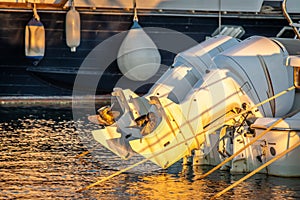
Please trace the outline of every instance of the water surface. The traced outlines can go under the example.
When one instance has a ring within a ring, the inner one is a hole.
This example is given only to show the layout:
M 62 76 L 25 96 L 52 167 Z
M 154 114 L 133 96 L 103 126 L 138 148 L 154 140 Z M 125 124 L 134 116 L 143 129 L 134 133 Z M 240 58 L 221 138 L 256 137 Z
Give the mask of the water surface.
M 227 172 L 218 171 L 204 179 L 197 179 L 197 175 L 201 174 L 209 169 L 209 167 L 183 167 L 179 161 L 167 170 L 160 169 L 152 163 L 148 162 L 126 173 L 113 178 L 89 190 L 81 192 L 75 191 L 100 179 L 108 176 L 142 159 L 141 157 L 134 157 L 128 161 L 122 161 L 105 148 L 93 141 L 90 132 L 98 126 L 89 123 L 84 119 L 74 122 L 72 118 L 72 111 L 68 108 L 50 108 L 40 107 L 8 108 L 2 107 L 0 113 L 0 199 L 125 199 L 208 199 L 243 176 L 231 175 Z M 300 199 L 300 178 L 282 178 L 257 174 L 222 196 L 220 199 Z M 94 147 L 91 153 L 78 159 L 76 156 Z M 84 136 L 85 140 L 80 139 Z

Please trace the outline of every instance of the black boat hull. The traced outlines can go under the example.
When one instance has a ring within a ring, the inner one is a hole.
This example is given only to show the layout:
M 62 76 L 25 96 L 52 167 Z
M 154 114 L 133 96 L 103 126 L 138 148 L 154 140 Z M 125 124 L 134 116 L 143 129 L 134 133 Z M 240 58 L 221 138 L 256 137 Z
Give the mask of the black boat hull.
M 15 11 L 1 10 L 0 16 L 0 96 L 30 96 L 34 95 L 45 96 L 72 95 L 73 84 L 77 74 L 76 73 L 89 53 L 100 43 L 114 35 L 128 30 L 132 24 L 132 17 L 130 13 L 106 14 L 87 12 L 81 12 L 81 43 L 76 52 L 72 53 L 66 44 L 65 31 L 65 11 L 57 12 L 46 11 L 38 13 L 44 25 L 46 33 L 46 44 L 45 55 L 38 66 L 34 66 L 31 60 L 26 60 L 24 50 L 24 34 L 25 26 L 32 16 L 31 11 Z M 219 20 L 217 13 L 213 14 L 205 14 L 173 15 L 158 14 L 154 15 L 148 14 L 139 16 L 139 22 L 142 27 L 158 27 L 170 29 L 183 33 L 198 42 L 202 41 L 213 33 L 218 26 Z M 273 37 L 279 32 L 282 27 L 287 25 L 286 20 L 280 15 L 267 16 L 251 14 L 227 14 L 222 17 L 222 24 L 235 25 L 241 25 L 245 30 L 244 38 L 254 35 L 259 35 Z M 99 69 L 104 72 L 99 82 L 98 87 L 96 92 L 100 94 L 109 93 L 116 84 L 122 75 L 119 70 L 115 61 L 104 69 Z M 171 66 L 175 54 L 165 51 L 161 51 L 162 61 L 162 66 Z M 149 82 L 154 82 L 167 67 L 165 67 Z M 151 84 L 140 88 L 139 91 L 145 93 Z M 300 16 L 296 16 L 295 21 L 300 20 Z M 90 71 L 90 78 L 94 78 Z M 87 84 L 83 89 L 89 88 Z M 145 83 L 137 83 L 141 86 Z M 189 48 L 187 44 L 185 48 Z

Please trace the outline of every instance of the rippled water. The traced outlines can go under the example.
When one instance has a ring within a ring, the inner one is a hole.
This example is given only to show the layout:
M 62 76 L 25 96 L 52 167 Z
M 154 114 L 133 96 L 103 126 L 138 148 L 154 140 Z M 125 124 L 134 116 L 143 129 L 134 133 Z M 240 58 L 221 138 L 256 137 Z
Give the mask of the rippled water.
M 201 174 L 209 169 L 205 167 L 184 167 L 178 162 L 167 170 L 161 170 L 151 163 L 144 164 L 126 173 L 113 178 L 89 190 L 81 192 L 76 192 L 77 190 L 114 173 L 118 170 L 133 164 L 143 158 L 135 157 L 129 161 L 122 161 L 104 148 L 93 141 L 90 132 L 97 127 L 83 120 L 77 122 L 73 122 L 71 109 L 65 108 L 58 109 L 39 107 L 32 108 L 0 108 L 0 199 L 122 199 L 208 199 L 240 178 L 242 176 L 233 176 L 226 172 L 217 172 L 204 179 L 197 179 L 197 175 Z M 224 195 L 219 199 L 300 199 L 300 178 L 282 178 L 257 174 Z M 96 146 L 92 153 L 78 159 L 76 156 L 87 150 L 87 146 Z M 82 136 L 89 138 L 81 141 Z

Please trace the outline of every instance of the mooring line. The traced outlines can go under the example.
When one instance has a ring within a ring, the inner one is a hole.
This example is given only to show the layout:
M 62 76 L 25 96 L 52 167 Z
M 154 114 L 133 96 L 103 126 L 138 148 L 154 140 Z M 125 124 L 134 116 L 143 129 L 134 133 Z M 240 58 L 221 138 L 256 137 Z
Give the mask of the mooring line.
M 277 94 L 276 95 L 269 98 L 255 105 L 248 109 L 243 111 L 240 113 L 234 115 L 228 119 L 224 121 L 226 122 L 230 121 L 230 120 L 235 118 L 248 112 L 253 109 L 258 107 L 268 102 L 273 100 L 274 99 L 287 93 L 288 92 L 293 91 L 291 90 L 295 89 L 295 86 L 293 86 Z M 93 151 L 97 148 L 95 147 L 91 149 L 80 154 L 76 156 L 75 157 L 75 158 L 79 158 L 84 156 Z M 201 133 L 197 134 L 195 135 L 197 136 L 201 134 Z M 188 142 L 188 139 L 187 140 Z
M 185 140 L 173 146 L 171 146 L 158 153 L 151 156 L 126 168 L 119 171 L 113 174 L 87 186 L 78 190 L 77 191 L 77 192 L 81 192 L 85 190 L 87 190 L 97 185 L 110 179 L 127 171 L 154 158 L 159 155 L 176 147 L 179 145 L 183 144 L 190 140 L 194 139 L 194 138 L 199 136 L 203 134 L 208 130 L 206 129 L 203 130 L 203 131 L 197 134 L 192 137 L 188 138 Z M 274 96 L 267 99 L 262 102 L 259 103 L 233 116 L 226 120 L 225 121 L 224 123 L 229 121 L 252 110 L 272 100 L 281 96 L 294 89 L 295 89 L 295 86 L 293 86 L 279 93 Z M 223 123 L 210 128 L 212 129 L 209 129 L 215 131 L 217 130 L 223 126 Z
M 205 133 L 207 131 L 206 129 L 199 133 L 195 136 L 187 138 L 187 139 L 180 142 L 175 145 L 169 147 L 160 152 L 157 153 L 147 158 L 143 159 L 143 160 L 132 165 L 113 174 L 100 180 L 85 187 L 81 189 L 77 190 L 77 192 L 81 192 L 85 190 L 87 190 L 97 185 L 110 179 L 127 171 L 133 168 L 150 160 L 160 155 L 165 152 L 170 150 L 178 146 L 179 145 L 183 144 L 190 140 L 196 138 L 194 137 L 200 136 L 200 135 Z M 224 125 L 222 124 L 220 125 L 212 128 L 215 128 L 214 131 L 222 127 Z
M 237 181 L 223 190 L 212 197 L 211 199 L 217 199 L 215 198 L 219 197 L 225 193 L 229 190 L 233 188 L 245 180 L 249 178 L 257 173 L 264 168 L 268 166 L 282 157 L 296 148 L 300 145 L 300 140 L 299 142 L 295 144 L 289 148 L 279 154 L 275 157 L 270 160 L 259 167 L 253 171 Z
M 100 180 L 85 187 L 78 190 L 77 191 L 77 192 L 81 192 L 85 190 L 87 190 L 97 185 L 110 179 L 127 171 L 139 165 L 144 163 L 150 159 L 148 158 L 146 159 L 145 159 L 134 164 L 124 169 L 120 170 L 115 173 Z

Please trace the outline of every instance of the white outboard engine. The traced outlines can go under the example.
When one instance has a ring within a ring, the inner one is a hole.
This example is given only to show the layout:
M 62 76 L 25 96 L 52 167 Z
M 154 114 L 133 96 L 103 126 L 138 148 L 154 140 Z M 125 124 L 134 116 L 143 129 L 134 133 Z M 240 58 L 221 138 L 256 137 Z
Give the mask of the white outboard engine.
M 226 49 L 239 43 L 238 39 L 227 36 L 217 36 L 207 40 L 192 48 L 178 54 L 173 64 L 157 82 L 153 86 L 146 95 L 140 97 L 133 92 L 127 89 L 115 88 L 112 95 L 117 98 L 119 104 L 122 110 L 119 118 L 115 120 L 114 124 L 107 126 L 103 129 L 93 131 L 93 135 L 96 140 L 116 154 L 124 159 L 128 159 L 136 153 L 141 155 L 147 158 L 163 168 L 168 167 L 185 156 L 190 155 L 192 150 L 199 147 L 205 139 L 203 133 L 196 138 L 196 134 L 203 130 L 203 128 L 197 119 L 187 119 L 186 116 L 194 118 L 197 114 L 197 109 L 193 111 L 193 108 L 185 109 L 191 99 L 187 99 L 186 95 L 192 93 L 198 82 L 203 82 L 203 78 L 209 70 L 217 68 L 212 61 L 213 57 Z M 175 147 L 166 151 L 164 150 L 170 147 Z M 190 137 L 189 141 L 183 142 L 183 141 Z M 190 115 L 191 111 L 196 115 Z
M 181 102 L 185 97 L 186 95 L 199 80 L 202 80 L 206 70 L 215 69 L 216 67 L 213 61 L 213 57 L 217 55 L 223 51 L 239 43 L 238 39 L 226 36 L 219 35 L 203 42 L 189 49 L 178 54 L 175 58 L 171 68 L 166 71 L 163 75 L 151 88 L 146 96 L 153 95 L 160 97 L 167 97 L 171 100 L 177 103 Z
M 274 40 L 258 36 L 254 36 L 243 41 L 238 45 L 218 55 L 214 59 L 216 65 L 220 68 L 229 70 L 228 75 L 234 78 L 255 104 L 259 103 L 292 86 L 293 84 L 293 71 L 291 68 L 287 68 L 284 64 L 285 59 L 288 55 L 288 53 L 282 45 Z M 292 107 L 294 99 L 294 91 L 292 91 L 287 94 L 273 100 L 259 108 L 260 112 L 267 117 L 279 117 L 289 112 Z
M 259 103 L 293 86 L 293 68 L 285 65 L 286 59 L 292 51 L 290 47 L 284 46 L 294 43 L 298 43 L 298 50 L 300 46 L 298 41 L 282 41 L 275 39 L 270 39 L 263 37 L 255 36 L 249 38 L 238 45 L 223 52 L 214 58 L 215 63 L 219 68 L 228 69 L 228 76 L 232 77 L 238 82 L 242 89 L 253 102 L 255 104 Z M 265 134 L 262 138 L 236 156 L 232 161 L 230 171 L 233 173 L 243 173 L 252 171 L 299 141 L 299 117 L 299 113 L 281 122 L 268 132 L 264 132 L 268 127 L 272 125 L 275 121 L 289 113 L 294 109 L 295 89 L 283 95 L 268 102 L 258 108 L 262 116 L 256 115 L 257 118 L 250 123 L 245 121 L 234 127 L 234 133 L 228 134 L 230 138 L 222 138 L 221 142 L 231 140 L 233 144 L 232 147 L 224 147 L 222 157 L 228 157 L 242 148 L 261 134 Z M 299 176 L 300 172 L 297 167 L 299 163 L 296 158 L 299 154 L 299 150 L 297 150 L 260 172 L 281 176 Z M 224 156 L 224 152 L 228 152 L 231 151 L 229 155 Z
M 129 159 L 133 154 L 140 154 L 163 168 L 167 168 L 182 158 L 191 155 L 192 151 L 202 148 L 209 135 L 214 134 L 221 129 L 221 137 L 229 136 L 234 142 L 233 148 L 226 152 L 237 150 L 255 137 L 250 127 L 257 118 L 266 117 L 279 117 L 289 112 L 293 104 L 295 93 L 291 91 L 280 97 L 273 100 L 257 109 L 254 105 L 277 94 L 293 85 L 293 68 L 288 68 L 283 64 L 288 54 L 287 50 L 278 41 L 262 37 L 255 36 L 241 42 L 228 36 L 218 36 L 205 41 L 198 45 L 177 55 L 173 64 L 153 86 L 146 95 L 140 97 L 129 89 L 115 88 L 112 94 L 117 100 L 120 108 L 120 117 L 115 117 L 111 108 L 101 115 L 101 120 L 107 116 L 112 124 L 104 125 L 103 129 L 92 131 L 95 139 L 116 154 L 125 159 Z M 255 165 L 252 154 L 252 149 L 250 148 L 240 155 L 232 162 L 242 171 L 246 171 Z M 247 110 L 246 114 L 239 114 L 243 110 Z M 218 147 L 219 151 L 227 150 Z M 209 146 L 216 146 L 211 142 Z M 222 145 L 227 149 L 229 145 Z M 245 158 L 248 164 L 245 166 Z

